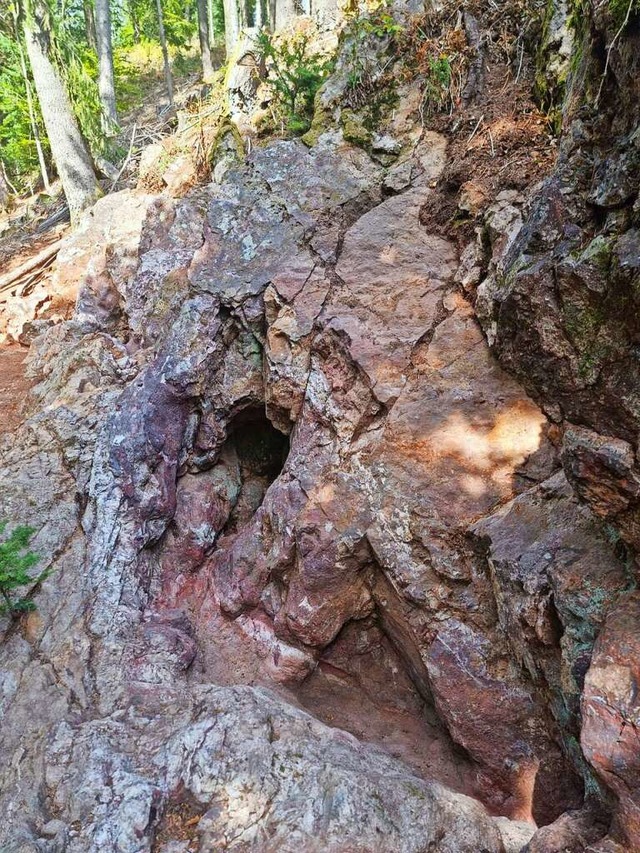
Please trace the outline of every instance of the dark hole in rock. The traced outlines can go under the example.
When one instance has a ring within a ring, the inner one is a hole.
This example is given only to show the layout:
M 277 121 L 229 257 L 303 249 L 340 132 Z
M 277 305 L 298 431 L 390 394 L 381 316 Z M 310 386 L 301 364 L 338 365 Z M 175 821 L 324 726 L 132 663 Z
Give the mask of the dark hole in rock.
M 267 418 L 263 408 L 251 408 L 240 413 L 229 426 L 229 437 L 235 447 L 241 469 L 251 475 L 268 477 L 272 483 L 282 470 L 289 451 L 289 438 L 275 428 Z
M 267 418 L 263 409 L 255 407 L 241 412 L 231 423 L 228 430 L 228 443 L 234 447 L 238 462 L 242 484 L 240 495 L 227 524 L 226 532 L 233 532 L 249 521 L 262 502 L 266 491 L 281 473 L 289 452 L 289 438 L 276 429 Z

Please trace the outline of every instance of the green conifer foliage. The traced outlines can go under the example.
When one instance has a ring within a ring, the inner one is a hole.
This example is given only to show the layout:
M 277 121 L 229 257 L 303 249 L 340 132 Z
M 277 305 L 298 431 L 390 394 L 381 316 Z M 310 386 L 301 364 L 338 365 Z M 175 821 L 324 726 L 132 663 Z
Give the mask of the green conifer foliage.
M 0 614 L 16 615 L 22 612 L 30 611 L 35 609 L 35 604 L 29 596 L 24 597 L 16 596 L 16 590 L 44 579 L 49 573 L 45 572 L 34 578 L 29 571 L 36 565 L 39 559 L 38 555 L 28 550 L 29 543 L 34 532 L 33 528 L 26 526 L 16 526 L 6 539 L 0 543 L 0 595 L 3 599 L 0 603 Z M 0 522 L 0 536 L 4 533 L 8 522 Z

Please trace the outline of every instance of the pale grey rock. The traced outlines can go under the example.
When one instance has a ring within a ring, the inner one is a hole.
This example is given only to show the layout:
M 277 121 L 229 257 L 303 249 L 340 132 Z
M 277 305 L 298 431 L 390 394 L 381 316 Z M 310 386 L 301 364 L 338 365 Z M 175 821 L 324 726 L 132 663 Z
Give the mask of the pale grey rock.
M 246 850 L 248 845 L 264 851 L 340 851 L 346 848 L 373 851 L 420 851 L 428 847 L 436 853 L 502 853 L 500 833 L 477 802 L 416 778 L 407 768 L 376 748 L 360 744 L 354 737 L 326 726 L 267 691 L 239 688 L 200 689 L 194 693 L 189 707 L 168 709 L 158 720 L 149 717 L 142 706 L 130 711 L 125 720 L 108 719 L 58 727 L 45 758 L 45 781 L 56 792 L 53 807 L 78 831 L 66 848 L 71 853 L 93 853 L 107 848 L 129 853 L 151 849 L 152 837 L 163 828 L 163 813 L 174 791 L 188 792 L 202 817 L 198 826 L 200 850 Z M 137 743 L 136 757 L 131 757 L 133 741 Z
M 505 853 L 521 853 L 525 850 L 526 846 L 536 832 L 536 828 L 535 824 L 525 822 L 511 821 L 505 818 L 498 817 L 493 819 L 501 834 Z

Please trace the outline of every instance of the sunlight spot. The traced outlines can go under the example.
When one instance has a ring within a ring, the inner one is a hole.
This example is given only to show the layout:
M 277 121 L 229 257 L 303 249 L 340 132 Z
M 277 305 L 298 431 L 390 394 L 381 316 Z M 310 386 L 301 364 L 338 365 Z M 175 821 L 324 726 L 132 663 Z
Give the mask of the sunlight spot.
M 387 245 L 380 253 L 379 258 L 380 262 L 390 265 L 395 265 L 397 258 L 397 249 L 391 245 Z
M 461 489 L 473 497 L 481 497 L 486 491 L 486 485 L 484 481 L 481 477 L 469 474 L 461 475 L 460 481 Z

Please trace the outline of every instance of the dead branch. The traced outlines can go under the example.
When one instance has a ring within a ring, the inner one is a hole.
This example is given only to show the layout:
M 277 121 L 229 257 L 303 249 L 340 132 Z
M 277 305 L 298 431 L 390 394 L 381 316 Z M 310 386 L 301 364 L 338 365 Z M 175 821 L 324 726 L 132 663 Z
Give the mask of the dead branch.
M 466 86 L 462 94 L 463 103 L 467 105 L 472 102 L 482 89 L 484 74 L 485 55 L 483 41 L 478 22 L 470 12 L 464 11 L 464 24 L 466 37 L 474 57 L 470 60 Z
M 634 0 L 630 0 L 625 18 L 619 29 L 614 36 L 607 50 L 606 61 L 598 92 L 595 101 L 595 107 L 598 107 L 604 84 L 608 73 L 612 51 L 618 39 L 628 24 L 632 11 Z
M 40 273 L 51 264 L 57 255 L 63 240 L 59 239 L 28 260 L 22 265 L 0 277 L 0 292 L 9 289 L 22 283 L 22 279 L 32 276 L 35 272 Z

